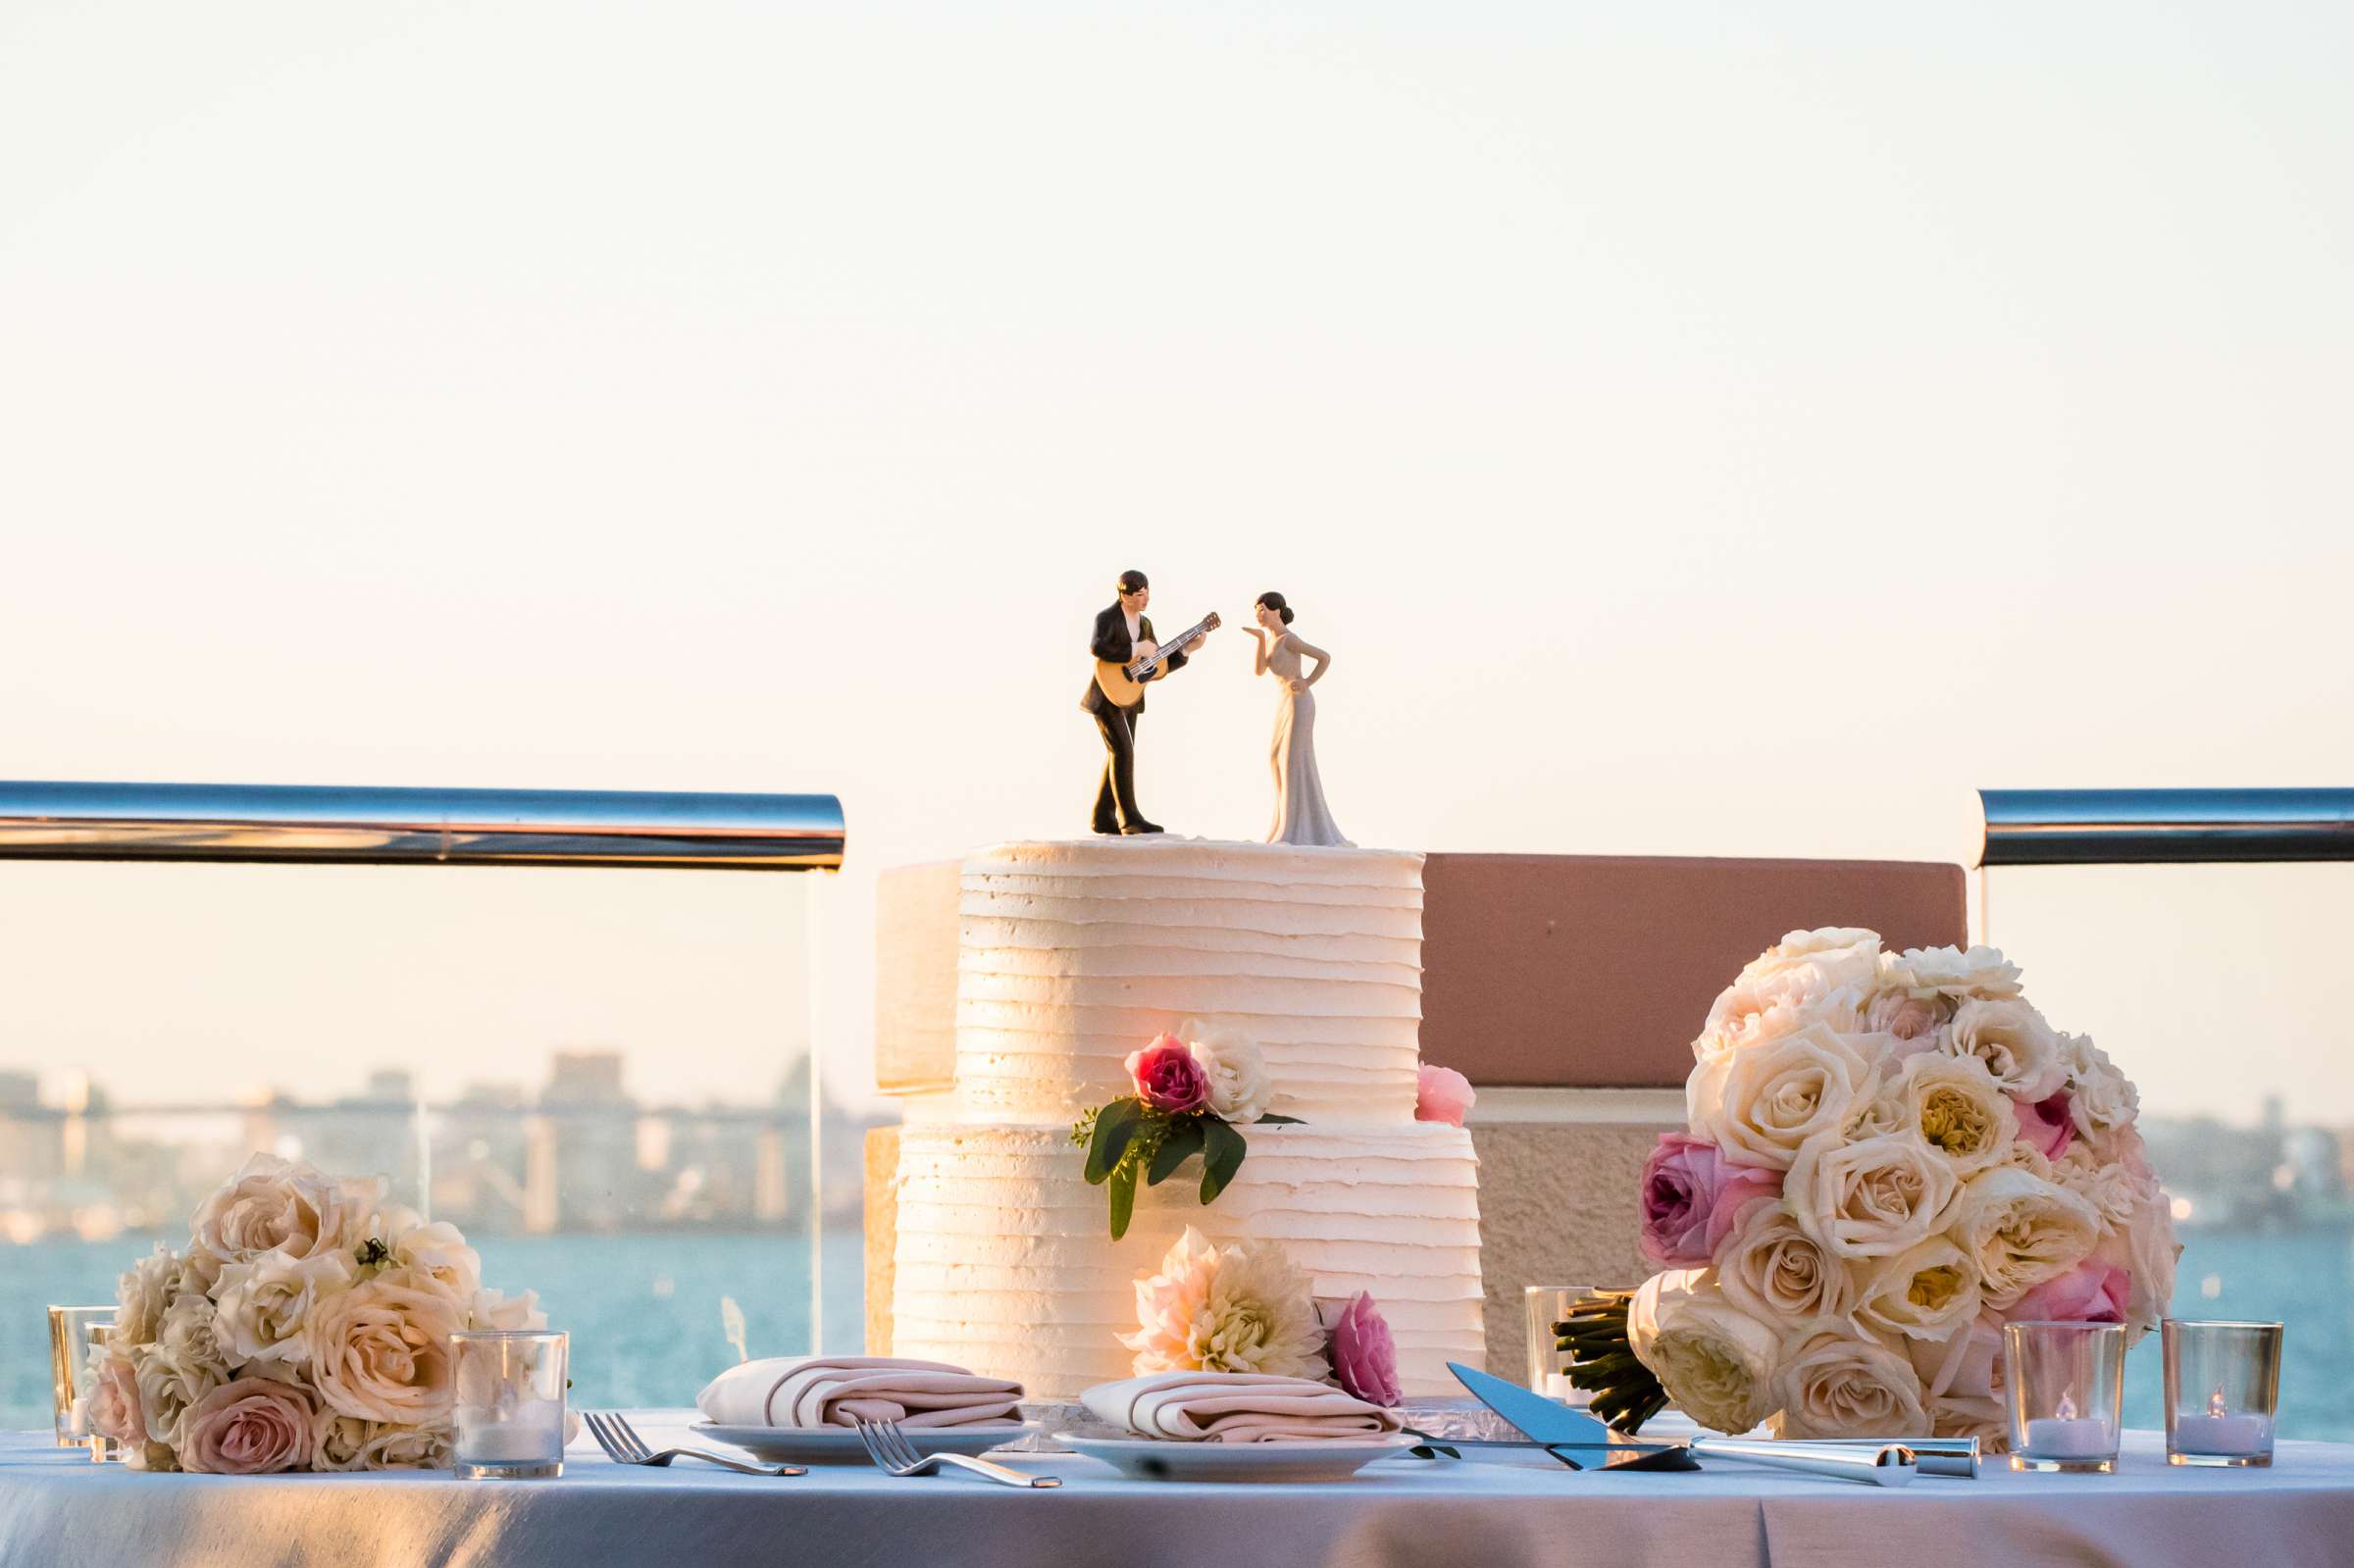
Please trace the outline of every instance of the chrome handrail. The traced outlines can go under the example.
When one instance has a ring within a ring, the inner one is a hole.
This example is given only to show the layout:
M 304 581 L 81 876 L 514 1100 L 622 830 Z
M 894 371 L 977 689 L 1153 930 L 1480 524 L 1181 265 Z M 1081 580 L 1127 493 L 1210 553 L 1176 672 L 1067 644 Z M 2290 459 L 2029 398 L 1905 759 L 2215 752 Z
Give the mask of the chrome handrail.
M 1979 790 L 1985 824 L 1979 866 L 2016 865 L 2328 861 L 2354 860 L 2354 788 L 2085 789 Z
M 0 859 L 562 866 L 795 872 L 840 870 L 847 840 L 842 807 L 834 795 L 742 793 L 172 784 L 0 782 Z

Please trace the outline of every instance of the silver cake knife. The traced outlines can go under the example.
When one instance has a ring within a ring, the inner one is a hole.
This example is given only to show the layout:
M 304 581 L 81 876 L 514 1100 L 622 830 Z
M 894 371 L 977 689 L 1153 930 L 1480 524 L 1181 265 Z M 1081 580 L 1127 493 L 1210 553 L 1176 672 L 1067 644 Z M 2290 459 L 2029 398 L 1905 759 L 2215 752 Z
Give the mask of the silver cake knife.
M 1479 1370 L 1450 1362 L 1449 1369 L 1475 1397 L 1541 1447 L 1592 1451 L 1682 1453 L 1780 1468 L 1883 1487 L 1909 1485 L 1919 1469 L 1915 1451 L 1898 1442 L 1849 1442 L 1704 1438 L 1685 1442 L 1646 1443 L 1614 1440 L 1608 1428 L 1594 1418 Z

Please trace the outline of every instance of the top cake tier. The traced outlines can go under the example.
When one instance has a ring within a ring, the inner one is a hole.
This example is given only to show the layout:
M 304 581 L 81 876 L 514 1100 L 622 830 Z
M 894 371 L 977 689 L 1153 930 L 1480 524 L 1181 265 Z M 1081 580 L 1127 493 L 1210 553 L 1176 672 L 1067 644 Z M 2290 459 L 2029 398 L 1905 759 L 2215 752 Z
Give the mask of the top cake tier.
M 1320 1123 L 1400 1123 L 1413 1119 L 1420 1013 L 1421 858 L 1420 853 L 1222 842 L 1159 836 L 1000 844 L 975 853 L 961 865 L 956 1010 L 956 1106 L 962 1118 L 998 1123 L 1064 1123 L 1132 1088 L 1122 1064 L 1129 1053 L 1190 1021 L 1257 1045 L 1276 1088 L 1271 1111 Z

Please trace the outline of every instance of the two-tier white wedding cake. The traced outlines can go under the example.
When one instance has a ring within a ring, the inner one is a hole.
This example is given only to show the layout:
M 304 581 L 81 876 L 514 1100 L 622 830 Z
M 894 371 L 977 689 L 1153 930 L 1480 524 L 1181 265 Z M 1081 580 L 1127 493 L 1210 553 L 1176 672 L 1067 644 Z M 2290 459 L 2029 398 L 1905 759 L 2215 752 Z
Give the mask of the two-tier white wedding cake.
M 955 1084 L 942 1119 L 911 1122 L 900 1136 L 893 1353 L 947 1360 L 1023 1382 L 1034 1398 L 1063 1398 L 1133 1370 L 1117 1335 L 1137 1329 L 1136 1279 L 1151 1272 L 1189 1223 L 1212 1239 L 1278 1242 L 1329 1297 L 1370 1292 L 1395 1334 L 1402 1384 L 1408 1394 L 1455 1393 L 1445 1361 L 1481 1362 L 1483 1346 L 1476 1159 L 1461 1128 L 1416 1120 L 1422 887 L 1418 853 L 1135 837 L 998 845 L 962 864 L 955 1021 Z M 1069 1129 L 1085 1113 L 1132 1090 L 1124 1058 L 1188 1020 L 1257 1045 L 1275 1089 L 1270 1109 L 1301 1124 L 1247 1126 L 1249 1155 L 1232 1184 L 1208 1206 L 1183 1178 L 1142 1189 L 1125 1238 L 1108 1237 L 1104 1189 L 1087 1185 Z

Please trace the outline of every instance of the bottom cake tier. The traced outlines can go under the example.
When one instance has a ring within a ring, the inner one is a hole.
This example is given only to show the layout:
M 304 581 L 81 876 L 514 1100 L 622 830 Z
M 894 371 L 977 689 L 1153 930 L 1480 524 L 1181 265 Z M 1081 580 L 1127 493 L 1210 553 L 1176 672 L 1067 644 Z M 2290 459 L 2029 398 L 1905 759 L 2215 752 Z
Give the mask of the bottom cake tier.
M 1483 1342 L 1476 1160 L 1466 1132 L 1439 1123 L 1385 1127 L 1276 1126 L 1250 1129 L 1248 1157 L 1233 1184 L 1209 1206 L 1198 1202 L 1198 1164 L 1139 1193 L 1132 1226 L 1118 1242 L 1108 1238 L 1105 1191 L 1083 1179 L 1082 1154 L 1062 1129 L 911 1125 L 901 1131 L 892 1353 L 949 1361 L 1022 1382 L 1034 1398 L 1067 1400 L 1094 1384 L 1132 1376 L 1132 1354 L 1115 1337 L 1138 1328 L 1135 1281 L 1151 1273 L 1189 1223 L 1216 1242 L 1250 1239 L 1278 1242 L 1312 1279 L 1319 1298 L 1370 1293 L 1396 1337 L 1400 1378 L 1408 1396 L 1460 1393 L 1445 1362 L 1481 1363 Z

